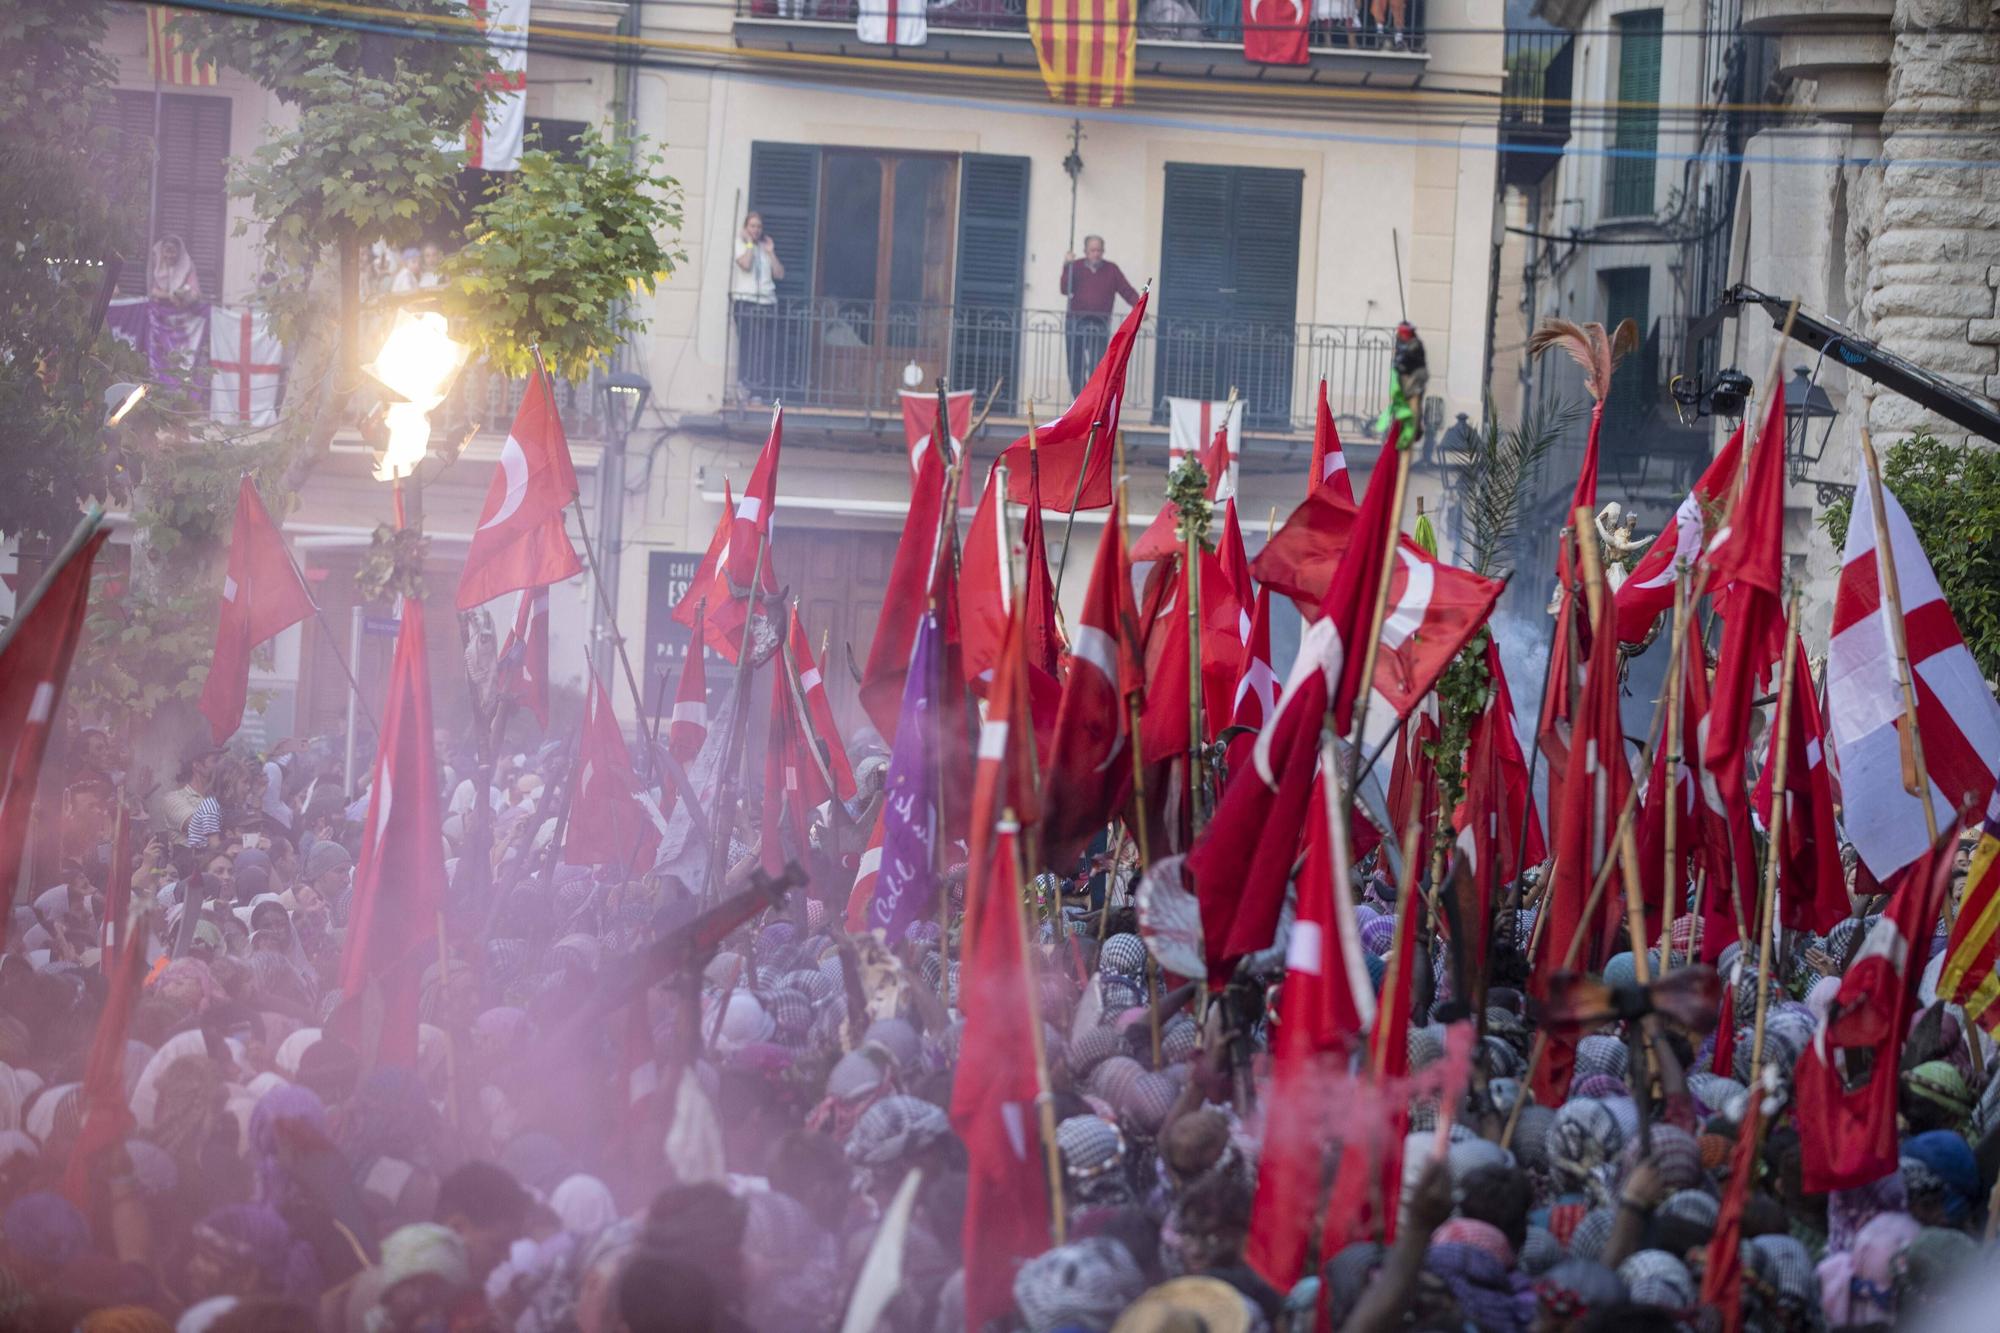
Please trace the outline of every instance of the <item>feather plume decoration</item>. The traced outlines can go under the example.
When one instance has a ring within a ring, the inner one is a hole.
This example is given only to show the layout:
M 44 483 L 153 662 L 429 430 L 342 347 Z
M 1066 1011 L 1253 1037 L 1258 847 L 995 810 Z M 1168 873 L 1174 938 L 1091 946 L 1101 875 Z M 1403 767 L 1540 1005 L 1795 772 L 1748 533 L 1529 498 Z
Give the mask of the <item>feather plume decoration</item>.
M 1549 319 L 1531 336 L 1528 345 L 1529 355 L 1537 357 L 1551 348 L 1559 347 L 1570 355 L 1584 370 L 1586 387 L 1594 400 L 1602 402 L 1609 395 L 1613 373 L 1618 363 L 1639 346 L 1639 335 L 1636 323 L 1628 317 L 1608 335 L 1601 323 L 1591 322 L 1580 324 L 1567 320 Z

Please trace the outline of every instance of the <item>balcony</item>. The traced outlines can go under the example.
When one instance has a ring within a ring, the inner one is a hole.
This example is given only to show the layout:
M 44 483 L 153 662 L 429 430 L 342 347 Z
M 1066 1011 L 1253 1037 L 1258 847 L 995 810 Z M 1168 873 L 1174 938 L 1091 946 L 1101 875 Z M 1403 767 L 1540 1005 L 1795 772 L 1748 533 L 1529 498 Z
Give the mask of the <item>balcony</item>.
M 727 376 L 736 407 L 780 397 L 789 410 L 868 420 L 898 418 L 906 367 L 916 367 L 914 383 L 927 386 L 943 371 L 955 387 L 972 390 L 982 408 L 991 394 L 996 418 L 1021 418 L 1031 406 L 1046 421 L 1075 396 L 1070 374 L 1071 338 L 1063 311 L 820 300 L 780 304 L 729 340 Z M 1180 319 L 1169 315 L 1144 322 L 1128 367 L 1124 420 L 1128 426 L 1165 425 L 1168 396 L 1220 400 L 1236 387 L 1244 403 L 1244 430 L 1260 434 L 1309 435 L 1314 427 L 1318 382 L 1327 381 L 1329 402 L 1343 436 L 1370 440 L 1389 393 L 1393 329 L 1387 326 L 1275 323 L 1252 320 Z M 1079 353 L 1094 365 L 1094 343 Z
M 1538 183 L 1553 170 L 1570 135 L 1573 56 L 1573 39 L 1570 33 L 1553 31 L 1509 31 L 1505 43 L 1505 77 L 1500 125 L 1504 183 L 1524 188 Z
M 461 372 L 445 400 L 432 417 L 435 439 L 458 439 L 469 431 L 505 435 L 511 426 L 528 381 L 511 379 L 482 364 L 472 364 Z M 589 383 L 572 384 L 556 379 L 555 398 L 566 437 L 573 441 L 603 439 L 602 402 Z
M 1185 0 L 1162 16 L 1140 18 L 1136 67 L 1140 73 L 1199 73 L 1225 83 L 1349 76 L 1372 84 L 1416 80 L 1426 62 L 1426 0 L 1351 0 L 1356 11 L 1351 19 L 1314 20 L 1309 29 L 1310 62 L 1304 67 L 1253 65 L 1242 60 L 1243 8 L 1239 0 Z M 833 51 L 895 60 L 907 72 L 920 72 L 927 66 L 973 63 L 1037 67 L 1027 39 L 1026 0 L 956 0 L 927 6 L 928 41 L 918 48 L 862 44 L 855 35 L 857 0 L 736 0 L 736 35 L 743 45 L 765 49 Z M 1233 80 L 1218 59 L 1228 49 L 1242 77 Z M 1384 13 L 1379 19 L 1372 13 L 1377 2 Z

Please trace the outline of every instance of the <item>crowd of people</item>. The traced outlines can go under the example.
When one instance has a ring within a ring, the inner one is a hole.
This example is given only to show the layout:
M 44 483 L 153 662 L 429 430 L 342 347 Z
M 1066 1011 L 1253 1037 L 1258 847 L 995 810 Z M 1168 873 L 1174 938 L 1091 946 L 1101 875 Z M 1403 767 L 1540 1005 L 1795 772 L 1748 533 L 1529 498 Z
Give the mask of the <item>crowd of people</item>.
M 873 1328 L 909 1333 L 964 1329 L 965 1155 L 947 1113 L 961 1050 L 956 942 L 925 921 L 894 946 L 841 929 L 851 872 L 830 822 L 804 892 L 744 925 L 625 1016 L 602 999 L 628 961 L 692 921 L 704 904 L 666 867 L 634 874 L 569 866 L 548 854 L 565 778 L 560 745 L 502 760 L 487 788 L 491 875 L 461 874 L 480 796 L 473 755 L 445 736 L 446 947 L 424 973 L 416 1067 L 368 1066 L 362 1037 L 337 1035 L 337 969 L 366 802 L 339 793 L 333 742 L 281 743 L 263 758 L 203 751 L 128 820 L 132 886 L 149 968 L 122 1058 L 131 1119 L 121 1144 L 70 1171 L 84 1111 L 79 1080 L 105 996 L 103 912 L 128 761 L 102 731 L 69 744 L 60 882 L 20 898 L 0 973 L 0 1328 L 98 1333 L 389 1333 L 393 1330 L 834 1330 L 867 1288 Z M 1256 1002 L 1283 974 L 1284 944 L 1247 964 L 1235 1000 L 1198 1007 L 1148 960 L 1117 853 L 1101 846 L 1072 879 L 1038 875 L 1027 906 L 1040 925 L 1038 982 L 1060 1162 L 1063 1235 L 1013 1277 L 1010 1328 L 1028 1330 L 1662 1330 L 1706 1327 L 1698 1292 L 1738 1138 L 1760 1089 L 1748 1030 L 1757 974 L 1740 974 L 1733 1058 L 1714 1068 L 1715 1037 L 1661 1023 L 1643 1069 L 1616 1023 L 1580 1039 L 1567 1100 L 1516 1108 L 1534 1031 L 1516 936 L 1532 929 L 1532 908 L 1497 932 L 1473 1085 L 1436 1153 L 1437 1099 L 1413 1102 L 1394 1239 L 1332 1246 L 1296 1286 L 1276 1288 L 1246 1258 L 1263 1128 L 1255 1074 L 1277 1007 Z M 1740 1214 L 1744 1328 L 1782 1330 L 1924 1327 L 1955 1278 L 1991 1273 L 1987 1194 L 2000 1160 L 2000 1094 L 1991 1054 L 1937 1004 L 1919 1016 L 1903 1053 L 1901 1171 L 1862 1189 L 1815 1196 L 1800 1189 L 1798 1132 L 1778 1114 Z M 1862 917 L 1821 938 L 1794 937 L 1774 970 L 1763 1052 L 1779 1083 L 1812 1039 Z M 1387 970 L 1398 891 L 1385 873 L 1357 870 L 1365 963 L 1378 988 Z M 1439 950 L 1409 1027 L 1414 1073 L 1447 1059 L 1444 1029 L 1427 1011 L 1449 999 Z M 856 749 L 859 792 L 837 824 L 868 826 L 886 757 Z M 746 814 L 731 845 L 732 882 L 755 870 L 757 819 Z M 868 1262 L 883 1228 L 895 1227 L 887 1282 Z M 1610 958 L 1607 981 L 1630 981 L 1630 952 Z

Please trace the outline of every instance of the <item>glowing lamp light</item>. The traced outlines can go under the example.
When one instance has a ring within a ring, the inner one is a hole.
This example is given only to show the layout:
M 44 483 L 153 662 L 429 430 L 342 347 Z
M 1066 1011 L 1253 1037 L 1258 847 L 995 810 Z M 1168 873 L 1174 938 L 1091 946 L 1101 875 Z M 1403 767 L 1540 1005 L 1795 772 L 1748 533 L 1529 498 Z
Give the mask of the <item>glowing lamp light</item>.
M 147 396 L 147 386 L 143 383 L 137 384 L 122 382 L 110 386 L 105 393 L 106 406 L 110 410 L 106 420 L 106 427 L 116 427 Z
M 389 441 L 374 471 L 378 480 L 394 480 L 409 476 L 427 454 L 430 433 L 429 414 L 442 402 L 452 382 L 469 357 L 469 347 L 450 338 L 447 320 L 440 313 L 400 310 L 374 361 L 362 369 L 402 401 L 390 404 L 384 415 Z

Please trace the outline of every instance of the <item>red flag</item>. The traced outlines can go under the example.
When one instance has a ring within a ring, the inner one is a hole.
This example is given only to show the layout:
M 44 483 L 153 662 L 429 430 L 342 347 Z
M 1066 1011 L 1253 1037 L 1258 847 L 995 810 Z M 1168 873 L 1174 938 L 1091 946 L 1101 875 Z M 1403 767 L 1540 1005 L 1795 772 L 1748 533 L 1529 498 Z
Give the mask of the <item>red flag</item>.
M 787 858 L 786 840 L 791 844 L 789 854 L 803 861 L 807 853 L 811 811 L 833 795 L 815 749 L 807 719 L 800 714 L 803 700 L 795 696 L 789 670 L 782 662 L 773 673 L 764 769 L 762 862 L 767 872 L 780 873 Z
M 1802 641 L 1797 646 L 1797 660 L 1788 743 L 1783 851 L 1780 867 L 1779 917 L 1785 928 L 1824 934 L 1851 912 L 1833 812 L 1834 805 L 1821 720 Z M 1771 825 L 1779 723 L 1774 717 L 1770 726 L 1768 752 L 1753 796 L 1755 808 L 1767 831 Z
M 775 592 L 778 588 L 771 562 L 770 544 L 782 431 L 782 407 L 774 408 L 769 435 L 755 463 L 743 496 L 736 503 L 724 567 L 733 590 L 748 590 L 758 581 L 756 567 L 762 552 L 764 591 Z
M 893 746 L 899 720 L 902 696 L 918 628 L 937 574 L 947 465 L 935 449 L 926 449 L 918 456 L 910 502 L 884 594 L 882 606 L 859 689 L 862 705 L 886 743 Z M 908 421 L 910 398 L 905 397 L 905 414 Z
M 846 929 L 851 933 L 859 934 L 866 931 L 869 905 L 880 872 L 885 831 L 883 813 L 879 807 L 867 846 L 860 858 L 845 912 Z
M 1738 1027 L 1736 1012 L 1736 995 L 1741 983 L 1743 974 L 1743 950 L 1739 950 L 1723 988 L 1715 1033 L 1715 1041 L 1710 1060 L 1711 1070 L 1722 1073 L 1726 1077 L 1733 1077 L 1735 1044 Z
M 210 668 L 200 701 L 201 712 L 209 719 L 213 743 L 220 745 L 239 728 L 246 701 L 252 652 L 259 645 L 314 613 L 315 607 L 278 530 L 264 506 L 249 473 L 240 482 Z
M 932 440 L 936 418 L 937 394 L 902 391 L 900 397 L 913 486 L 918 479 L 924 454 L 939 454 Z M 973 402 L 972 390 L 950 392 L 947 397 L 950 454 L 955 457 L 962 454 L 964 440 L 970 432 Z
M 563 861 L 575 865 L 617 865 L 630 876 L 651 869 L 663 836 L 633 765 L 609 693 L 593 671 L 578 748 L 576 786 L 563 846 Z
M 1214 432 L 1210 441 L 1200 452 L 1199 460 L 1207 479 L 1204 493 L 1213 502 L 1233 501 L 1234 489 L 1231 479 L 1233 464 L 1229 441 L 1230 423 L 1237 419 L 1233 412 Z M 1180 549 L 1182 543 L 1178 533 L 1178 507 L 1171 501 L 1167 501 L 1132 548 L 1130 557 L 1135 564 L 1170 557 Z
M 1490 685 L 1487 700 L 1470 731 L 1467 747 L 1465 796 L 1452 817 L 1459 846 L 1468 856 L 1481 902 L 1479 937 L 1483 942 L 1494 886 L 1513 880 L 1524 865 L 1539 864 L 1546 856 L 1546 847 L 1539 821 L 1529 809 L 1532 802 L 1526 759 L 1514 728 L 1514 708 L 1496 642 L 1489 637 L 1484 654 Z
M 1274 713 L 1279 682 L 1273 669 L 1270 630 L 1270 589 L 1261 587 L 1256 593 L 1242 669 L 1238 674 L 1229 725 L 1248 729 L 1229 742 L 1226 760 L 1230 782 L 1250 768 L 1255 735 Z
M 1669 794 L 1676 803 L 1676 866 L 1673 871 L 1674 903 L 1684 903 L 1686 887 L 1698 866 L 1707 866 L 1710 889 L 1727 879 L 1717 875 L 1719 855 L 1727 845 L 1727 829 L 1721 813 L 1710 808 L 1702 794 L 1700 739 L 1709 706 L 1706 661 L 1699 620 L 1689 615 L 1685 626 L 1683 689 L 1679 728 L 1680 768 L 1670 781 L 1667 772 L 1667 746 L 1663 743 L 1655 751 L 1652 768 L 1636 818 L 1635 849 L 1641 874 L 1643 898 L 1650 913 L 1664 901 L 1665 818 Z M 1648 926 L 1648 938 L 1657 938 L 1657 919 Z M 1719 941 L 1706 953 L 1712 958 L 1722 947 Z M 1732 940 L 1736 933 L 1732 922 L 1725 936 Z
M 1309 6 L 1304 0 L 1243 0 L 1244 57 L 1249 63 L 1303 65 L 1309 62 L 1308 39 Z
M 1353 506 L 1355 502 L 1348 466 L 1327 396 L 1326 382 L 1323 377 L 1319 383 L 1312 454 L 1307 491 L 1309 496 L 1323 486 L 1330 487 L 1336 497 Z
M 1007 558 L 1000 518 L 997 468 L 990 473 L 967 533 L 960 562 L 959 581 L 963 669 L 968 685 L 989 677 L 998 661 L 1011 619 L 1005 574 Z
M 839 799 L 852 799 L 857 792 L 851 764 L 834 717 L 820 666 L 815 660 L 808 637 L 794 605 L 791 611 L 789 647 L 810 726 L 810 734 L 825 747 L 825 761 Z
M 704 617 L 698 605 L 695 632 L 687 647 L 687 654 L 677 683 L 669 730 L 670 750 L 676 760 L 685 765 L 697 758 L 706 739 L 708 722 L 703 623 Z
M 1326 1068 L 1320 1057 L 1344 1052 L 1375 1017 L 1375 998 L 1363 958 L 1349 888 L 1336 873 L 1331 840 L 1339 813 L 1326 783 L 1316 783 L 1307 815 L 1306 857 L 1299 883 L 1298 909 L 1288 947 L 1273 1055 L 1264 1151 L 1260 1162 L 1245 1261 L 1280 1290 L 1294 1285 L 1302 1269 L 1321 1192 L 1326 1141 L 1324 1099 L 1314 1086 L 1316 1071 Z
M 1441 738 L 1437 701 L 1434 694 L 1425 697 L 1395 740 L 1386 803 L 1393 832 L 1399 839 L 1414 820 L 1419 830 L 1416 859 L 1419 866 L 1428 866 L 1437 819 L 1436 765 L 1432 751 Z
M 1725 817 L 1728 840 L 1720 859 L 1734 882 L 1711 886 L 1704 932 L 1705 949 L 1736 931 L 1736 922 L 1754 917 L 1757 860 L 1751 845 L 1745 778 L 1751 704 L 1782 652 L 1786 618 L 1783 600 L 1784 400 L 1782 386 L 1775 386 L 1769 411 L 1750 458 L 1748 474 L 1726 520 L 1703 558 L 1720 593 L 1714 600 L 1724 628 L 1702 750 L 1704 797 Z
M 547 586 L 524 590 L 519 600 L 516 619 L 499 656 L 499 695 L 527 706 L 544 729 L 548 727 L 549 707 L 549 592 Z
M 1739 1126 L 1731 1156 L 1730 1177 L 1707 1250 L 1700 1292 L 1700 1306 L 1721 1314 L 1720 1333 L 1740 1333 L 1743 1328 L 1742 1295 L 1742 1223 L 1760 1150 L 1764 1094 L 1761 1086 L 1753 1086 L 1748 1098 L 1749 1108 L 1744 1122 Z
M 403 604 L 360 856 L 355 867 L 353 895 L 339 975 L 344 1007 L 364 1016 L 372 1009 L 365 995 L 379 992 L 382 1022 L 376 1063 L 415 1068 L 419 998 L 422 971 L 438 958 L 437 923 L 445 892 L 437 759 L 435 754 L 422 602 L 405 598 Z
M 1796 1066 L 1794 1096 L 1802 1149 L 1800 1186 L 1808 1194 L 1856 1188 L 1897 1170 L 1899 1163 L 1897 1115 L 1902 1046 L 1918 1004 L 1917 992 L 1926 951 L 1952 880 L 1959 829 L 1955 819 L 1936 844 L 1905 870 L 1893 898 L 1860 947 L 1828 1011 L 1828 1019 Z M 1863 1052 L 1871 1063 L 1861 1083 L 1849 1088 Z
M 950 1117 L 968 1155 L 967 1203 L 963 1226 L 966 1328 L 977 1330 L 1012 1307 L 1012 1279 L 1020 1263 L 1047 1248 L 1050 1203 L 1037 1132 L 1036 1102 L 1045 1091 L 1040 1073 L 1035 991 L 1020 904 L 1015 833 L 1039 812 L 1023 809 L 1027 730 L 1024 647 L 1017 616 L 998 663 L 979 742 L 970 833 L 961 991 L 967 1016 L 964 1039 L 980 1058 L 960 1062 L 953 1088 Z
M 1704 545 L 1706 514 L 1722 502 L 1736 481 L 1740 467 L 1743 432 L 1740 425 L 1682 501 L 1669 525 L 1658 535 L 1614 595 L 1620 641 L 1637 644 L 1649 634 L 1661 616 L 1672 611 L 1676 570 L 1682 568 L 1692 571 Z
M 124 1140 L 136 1123 L 128 1106 L 124 1075 L 127 1032 L 146 966 L 142 917 L 137 935 L 114 958 L 105 954 L 105 968 L 110 977 L 109 989 L 95 1029 L 82 1088 L 83 1122 L 71 1153 L 63 1181 L 63 1192 L 78 1208 L 89 1209 L 89 1173 L 92 1160 Z
M 1142 719 L 1141 746 L 1145 762 L 1157 763 L 1188 753 L 1190 719 L 1188 597 L 1198 597 L 1204 726 L 1207 740 L 1213 740 L 1227 724 L 1242 656 L 1240 609 L 1217 554 L 1203 549 L 1192 570 L 1183 558 L 1172 563 L 1175 585 L 1171 597 L 1158 608 L 1148 638 L 1147 697 Z
M 581 572 L 583 566 L 566 532 L 564 510 L 578 496 L 578 486 L 548 374 L 540 371 L 531 378 L 504 446 L 467 554 L 456 598 L 457 609 L 466 611 L 509 591 L 558 583 Z
M 725 496 L 723 510 L 701 562 L 673 612 L 673 619 L 691 629 L 695 629 L 718 584 L 718 573 L 726 564 L 735 507 L 730 483 L 724 478 Z M 702 641 L 702 636 L 697 634 L 697 642 Z
M 1115 506 L 1099 546 L 1071 647 L 1069 669 L 1057 711 L 1046 782 L 1047 814 L 1041 831 L 1046 858 L 1051 865 L 1067 866 L 1124 800 L 1132 776 L 1127 698 L 1145 685 L 1137 641 L 1136 617 L 1120 507 Z
M 1127 365 L 1150 295 L 1145 291 L 1109 341 L 1105 354 L 1080 393 L 1064 414 L 1036 431 L 1043 472 L 1041 483 L 1055 512 L 1107 508 L 1112 502 L 1113 454 L 1124 390 Z M 1018 504 L 1029 501 L 1028 438 L 1024 435 L 1000 455 L 1011 469 L 1009 499 Z
M 1569 752 L 1569 762 L 1555 819 L 1555 863 L 1545 909 L 1551 914 L 1542 939 L 1543 961 L 1531 980 L 1531 990 L 1539 997 L 1546 994 L 1546 977 L 1562 967 L 1573 936 L 1581 929 L 1584 943 L 1573 967 L 1594 971 L 1597 945 L 1609 923 L 1616 919 L 1623 895 L 1606 888 L 1593 919 L 1585 922 L 1585 909 L 1600 867 L 1618 852 L 1612 840 L 1631 781 L 1619 711 L 1619 659 L 1615 633 L 1594 634 Z M 1570 1044 L 1552 1040 L 1536 1076 L 1536 1099 L 1547 1106 L 1559 1103 L 1568 1083 L 1574 1047 Z
M 1029 666 L 1046 677 L 1049 685 L 1059 681 L 1063 645 L 1057 621 L 1055 589 L 1048 563 L 1042 516 L 1043 501 L 1039 477 L 1039 450 L 1029 451 L 1029 496 L 1024 513 L 1020 539 L 1024 550 L 1022 595 L 1025 599 L 1023 622 L 1027 638 L 1024 648 Z
M 8 755 L 4 790 L 0 788 L 0 865 L 16 873 L 25 854 L 34 799 L 42 762 L 85 619 L 93 563 L 109 532 L 100 528 L 48 573 L 0 641 L 0 751 Z M 0 943 L 4 943 L 7 923 L 0 918 Z

